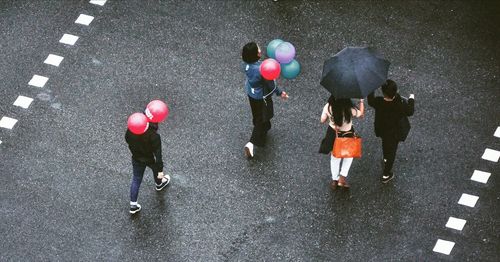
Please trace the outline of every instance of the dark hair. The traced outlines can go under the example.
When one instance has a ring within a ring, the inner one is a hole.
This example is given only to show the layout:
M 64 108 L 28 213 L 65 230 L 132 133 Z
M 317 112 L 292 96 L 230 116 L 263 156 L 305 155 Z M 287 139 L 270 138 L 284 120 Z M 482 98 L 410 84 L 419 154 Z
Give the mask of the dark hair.
M 389 79 L 382 85 L 382 91 L 385 97 L 393 99 L 396 95 L 398 89 L 396 84 L 393 80 Z
M 344 98 L 342 99 L 336 99 L 334 102 L 333 106 L 329 105 L 332 107 L 333 120 L 336 126 L 342 126 L 344 122 L 350 122 L 352 118 L 352 108 L 355 108 L 351 100 L 352 99 Z
M 250 64 L 253 63 L 257 62 L 260 58 L 259 56 L 258 47 L 256 43 L 254 42 L 250 42 L 245 45 L 242 50 L 242 57 L 243 61 Z

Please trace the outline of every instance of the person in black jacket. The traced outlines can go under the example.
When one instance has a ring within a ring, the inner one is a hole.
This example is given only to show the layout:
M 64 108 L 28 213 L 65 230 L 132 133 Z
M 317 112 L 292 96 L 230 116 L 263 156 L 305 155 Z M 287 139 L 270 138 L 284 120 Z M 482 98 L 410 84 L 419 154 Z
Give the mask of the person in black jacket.
M 409 123 L 406 116 L 412 116 L 414 112 L 414 94 L 410 95 L 408 100 L 401 97 L 398 93 L 397 84 L 392 80 L 388 79 L 382 86 L 383 97 L 377 96 L 376 98 L 373 91 L 368 97 L 368 104 L 375 109 L 375 121 L 374 126 L 376 136 L 382 139 L 384 169 L 381 182 L 386 183 L 391 180 L 394 176 L 392 169 L 399 141 L 404 141 L 409 131 Z
M 148 167 L 152 169 L 157 191 L 160 191 L 168 185 L 170 181 L 170 176 L 163 173 L 163 167 L 161 141 L 160 135 L 157 133 L 158 125 L 157 123 L 149 123 L 149 126 L 143 134 L 139 135 L 133 134 L 128 128 L 125 135 L 125 139 L 132 154 L 133 176 L 130 191 L 130 213 L 134 214 L 140 211 L 141 207 L 137 202 L 139 190 L 146 167 Z

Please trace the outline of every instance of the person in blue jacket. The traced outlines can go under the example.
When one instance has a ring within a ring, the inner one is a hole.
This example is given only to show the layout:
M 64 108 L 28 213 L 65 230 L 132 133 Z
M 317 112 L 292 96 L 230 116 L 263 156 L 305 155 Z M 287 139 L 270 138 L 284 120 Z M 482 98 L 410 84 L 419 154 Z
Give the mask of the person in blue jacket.
M 271 123 L 270 121 L 274 114 L 273 111 L 273 104 L 272 95 L 275 94 L 283 99 L 287 99 L 288 97 L 287 93 L 279 89 L 274 80 L 267 80 L 262 77 L 260 73 L 260 65 L 261 51 L 258 45 L 254 42 L 250 42 L 245 45 L 242 50 L 242 58 L 244 62 L 244 71 L 246 76 L 245 91 L 248 96 L 252 113 L 254 127 L 252 133 L 250 140 L 244 147 L 244 151 L 247 158 L 253 158 L 255 154 L 254 147 L 261 147 L 265 145 L 265 140 L 267 133 L 271 127 Z

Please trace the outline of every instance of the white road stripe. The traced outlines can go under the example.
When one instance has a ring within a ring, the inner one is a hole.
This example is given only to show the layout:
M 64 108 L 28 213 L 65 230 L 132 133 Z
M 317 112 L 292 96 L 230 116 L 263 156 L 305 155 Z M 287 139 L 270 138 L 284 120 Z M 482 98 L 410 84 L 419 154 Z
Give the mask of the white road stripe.
M 93 4 L 103 6 L 106 2 L 108 0 L 90 0 L 90 3 Z
M 64 57 L 52 54 L 49 54 L 45 61 L 43 62 L 46 64 L 52 65 L 58 67 L 64 58 Z
M 17 122 L 18 120 L 8 117 L 3 116 L 1 120 L 0 118 L 0 127 L 10 129 L 12 129 Z
M 0 139 L 0 144 L 2 144 L 2 141 Z
M 484 153 L 482 157 L 483 159 L 488 160 L 494 162 L 498 162 L 498 161 L 500 157 L 500 151 L 495 150 L 487 148 L 486 148 Z
M 37 75 L 35 74 L 29 82 L 28 84 L 33 86 L 42 88 L 45 85 L 49 78 L 43 76 Z
M 448 255 L 450 254 L 455 244 L 454 242 L 438 239 L 434 248 L 433 251 L 436 252 Z
M 471 195 L 463 193 L 459 201 L 458 200 L 458 204 L 465 205 L 465 206 L 474 207 L 477 202 L 479 198 L 478 196 Z
M 477 170 L 475 170 L 471 178 L 471 180 L 479 182 L 484 183 L 486 184 L 491 174 L 491 173 L 481 171 Z
M 33 99 L 28 97 L 22 96 L 20 94 L 16 100 L 13 105 L 16 106 L 18 106 L 27 109 L 30 105 L 32 103 Z
M 454 229 L 459 230 L 461 231 L 464 227 L 466 223 L 466 220 L 461 219 L 453 217 L 449 217 L 449 219 L 446 225 L 446 227 Z
M 69 45 L 74 45 L 79 38 L 79 37 L 74 35 L 68 34 L 64 34 L 62 38 L 58 41 L 61 43 Z
M 85 25 L 87 26 L 93 21 L 94 17 L 92 16 L 87 15 L 83 14 L 80 14 L 76 21 L 75 22 L 75 23 Z
M 495 137 L 499 137 L 500 139 L 500 126 L 498 127 L 497 128 L 494 134 Z

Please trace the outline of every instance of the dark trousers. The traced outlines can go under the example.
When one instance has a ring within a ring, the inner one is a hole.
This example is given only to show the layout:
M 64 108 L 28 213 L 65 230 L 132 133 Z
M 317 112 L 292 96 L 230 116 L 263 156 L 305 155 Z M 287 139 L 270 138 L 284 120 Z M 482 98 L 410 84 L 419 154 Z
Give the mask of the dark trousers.
M 395 159 L 399 141 L 394 137 L 390 136 L 386 136 L 388 137 L 382 137 L 382 145 L 384 161 L 384 173 L 388 173 L 392 172 L 392 169 Z
M 132 159 L 133 173 L 132 181 L 130 191 L 130 196 L 131 202 L 137 202 L 139 190 L 140 186 L 142 182 L 144 173 L 147 166 L 153 170 L 154 181 L 155 179 L 156 184 L 160 184 L 161 180 L 157 178 L 158 172 L 157 170 L 154 170 L 152 164 L 146 163 L 145 163 Z
M 251 143 L 257 146 L 264 146 L 267 133 L 271 128 L 271 123 L 270 121 L 273 116 L 273 102 L 271 96 L 268 96 L 265 101 L 263 100 L 259 100 L 249 97 L 249 100 L 252 113 L 253 121 L 253 126 L 254 126 L 250 140 Z

